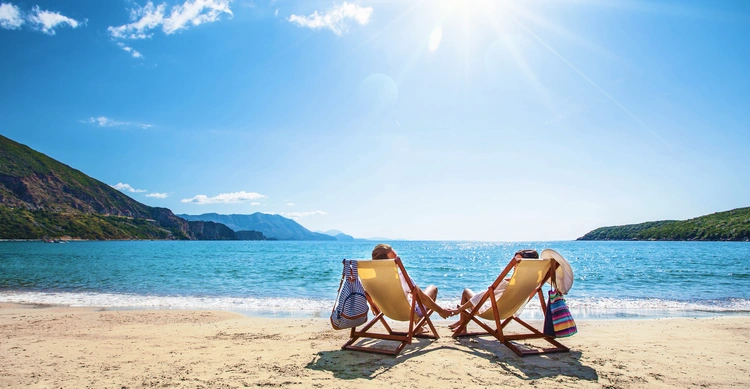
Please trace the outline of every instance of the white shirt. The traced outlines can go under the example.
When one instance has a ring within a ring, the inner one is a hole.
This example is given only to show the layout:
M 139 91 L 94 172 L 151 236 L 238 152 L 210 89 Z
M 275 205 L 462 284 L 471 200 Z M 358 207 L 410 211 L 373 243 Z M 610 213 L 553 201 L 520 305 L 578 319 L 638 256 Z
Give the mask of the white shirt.
M 509 284 L 509 282 L 505 279 L 494 289 L 494 293 L 496 301 L 500 298 Z M 487 291 L 485 290 L 474 295 L 469 301 L 471 302 L 472 306 L 476 306 L 480 301 L 484 295 Z M 492 308 L 491 302 L 489 298 L 488 298 L 480 309 L 478 313 L 482 313 Z

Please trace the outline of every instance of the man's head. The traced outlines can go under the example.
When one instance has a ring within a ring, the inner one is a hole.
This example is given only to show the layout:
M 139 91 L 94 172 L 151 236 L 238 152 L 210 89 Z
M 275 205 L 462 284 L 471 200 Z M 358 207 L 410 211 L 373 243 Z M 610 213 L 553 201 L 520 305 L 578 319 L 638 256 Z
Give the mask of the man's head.
M 514 256 L 515 259 L 539 259 L 539 255 L 537 251 L 532 249 L 527 249 L 525 250 L 520 250 L 515 253 Z

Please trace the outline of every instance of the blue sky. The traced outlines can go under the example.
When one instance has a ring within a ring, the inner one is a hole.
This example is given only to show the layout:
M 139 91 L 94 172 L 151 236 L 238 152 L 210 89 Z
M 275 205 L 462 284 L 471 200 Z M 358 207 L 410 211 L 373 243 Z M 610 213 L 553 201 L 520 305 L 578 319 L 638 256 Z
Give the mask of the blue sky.
M 288 1 L 284 0 L 52 1 L 0 0 L 0 133 L 119 188 L 138 201 L 182 213 L 277 213 L 292 217 L 311 230 L 338 229 L 358 237 L 382 236 L 407 239 L 536 240 L 573 239 L 596 227 L 665 219 L 682 219 L 750 205 L 750 108 L 750 1 L 486 1 Z

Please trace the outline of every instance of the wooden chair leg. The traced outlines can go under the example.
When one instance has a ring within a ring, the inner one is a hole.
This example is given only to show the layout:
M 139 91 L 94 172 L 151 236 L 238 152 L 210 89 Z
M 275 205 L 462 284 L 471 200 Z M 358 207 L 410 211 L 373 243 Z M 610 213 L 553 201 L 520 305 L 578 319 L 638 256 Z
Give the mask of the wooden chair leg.
M 459 326 L 452 336 L 455 338 L 469 336 L 482 336 L 491 335 L 519 356 L 535 355 L 569 351 L 570 349 L 557 341 L 552 337 L 546 335 L 519 318 L 512 316 L 504 320 L 498 329 L 494 329 L 474 316 L 470 316 L 467 321 L 473 321 L 482 328 L 486 332 L 465 332 L 466 322 L 463 326 Z M 519 347 L 513 342 L 515 341 L 528 339 L 540 339 L 545 341 L 555 347 L 536 349 L 523 349 Z M 515 321 L 530 331 L 530 333 L 520 334 L 505 334 L 504 329 L 511 321 Z M 463 328 L 463 332 L 457 332 Z
M 411 343 L 412 337 L 429 338 L 436 339 L 439 337 L 431 321 L 428 316 L 422 317 L 416 326 L 412 326 L 412 333 L 393 331 L 384 318 L 382 313 L 380 313 L 358 331 L 354 327 L 351 332 L 350 338 L 341 348 L 345 350 L 359 351 L 389 355 L 398 355 L 406 345 Z M 383 349 L 372 347 L 355 346 L 354 343 L 361 338 L 386 340 L 399 342 L 397 346 L 393 349 Z M 422 327 L 428 324 L 434 333 L 431 335 L 414 335 L 413 332 Z M 376 322 L 380 322 L 386 329 L 387 333 L 374 333 L 368 332 Z

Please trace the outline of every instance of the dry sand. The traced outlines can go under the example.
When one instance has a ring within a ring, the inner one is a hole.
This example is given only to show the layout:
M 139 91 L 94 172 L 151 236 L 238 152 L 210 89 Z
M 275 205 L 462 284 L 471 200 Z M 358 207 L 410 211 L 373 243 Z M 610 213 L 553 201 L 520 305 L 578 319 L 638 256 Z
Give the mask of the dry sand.
M 0 304 L 0 387 L 69 388 L 117 388 L 176 387 L 184 388 L 303 387 L 511 387 L 530 386 L 541 388 L 578 387 L 588 388 L 693 387 L 750 388 L 750 317 L 594 321 L 578 322 L 579 334 L 561 341 L 571 347 L 571 352 L 521 358 L 491 338 L 452 339 L 445 320 L 436 324 L 442 338 L 436 341 L 417 340 L 396 357 L 339 350 L 349 332 L 332 330 L 326 319 L 254 318 L 221 311 L 136 310 L 114 311 L 85 308 L 47 307 Z

